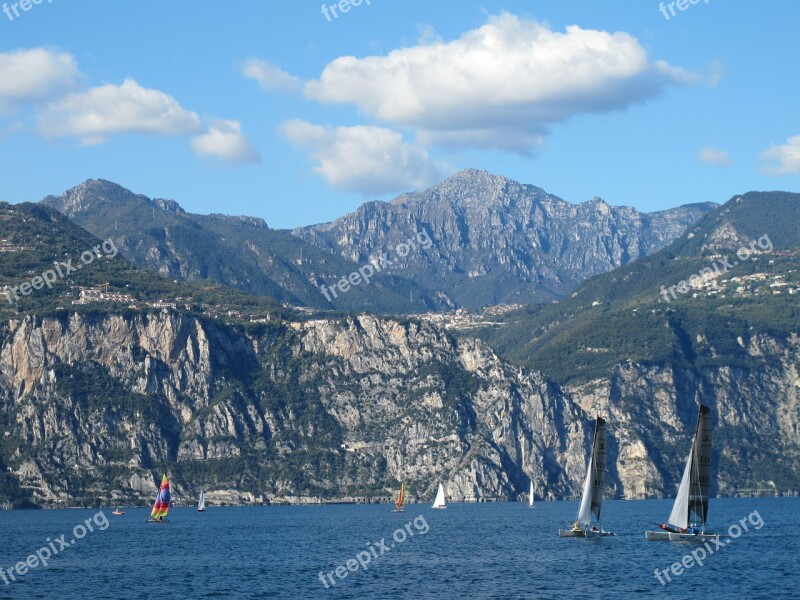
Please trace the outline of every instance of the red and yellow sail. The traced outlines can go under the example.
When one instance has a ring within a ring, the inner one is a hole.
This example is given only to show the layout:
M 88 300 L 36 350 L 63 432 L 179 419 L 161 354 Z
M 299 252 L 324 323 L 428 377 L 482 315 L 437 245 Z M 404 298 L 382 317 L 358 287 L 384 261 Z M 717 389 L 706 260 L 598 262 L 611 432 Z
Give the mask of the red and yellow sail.
M 158 519 L 166 517 L 168 514 L 170 502 L 170 493 L 169 482 L 167 476 L 163 474 L 161 485 L 151 513 L 151 518 Z
M 401 482 L 401 486 L 398 498 L 396 502 L 396 510 L 400 511 L 404 509 L 405 496 L 404 491 L 404 483 Z

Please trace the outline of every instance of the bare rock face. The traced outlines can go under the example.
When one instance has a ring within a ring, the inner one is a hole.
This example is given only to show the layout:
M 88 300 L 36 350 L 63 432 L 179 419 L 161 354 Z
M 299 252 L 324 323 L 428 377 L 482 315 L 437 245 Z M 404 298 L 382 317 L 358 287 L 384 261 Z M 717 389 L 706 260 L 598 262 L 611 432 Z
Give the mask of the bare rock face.
M 770 357 L 769 366 L 761 369 L 733 368 L 729 366 L 686 370 L 631 364 L 616 366 L 608 379 L 599 380 L 570 389 L 572 398 L 588 412 L 593 405 L 607 416 L 613 441 L 610 456 L 617 456 L 608 468 L 619 481 L 625 497 L 675 496 L 691 443 L 700 402 L 711 407 L 714 431 L 714 472 L 719 473 L 715 488 L 722 494 L 731 494 L 741 489 L 764 488 L 774 484 L 778 492 L 796 489 L 800 442 L 800 380 L 797 375 L 800 362 L 800 340 L 796 335 L 782 341 L 760 333 L 744 343 L 746 353 L 754 357 Z
M 393 272 L 443 292 L 459 304 L 475 308 L 492 304 L 549 300 L 565 295 L 588 277 L 611 270 L 668 245 L 714 206 L 709 204 L 684 206 L 647 215 L 629 207 L 614 207 L 597 198 L 575 206 L 538 188 L 475 169 L 468 169 L 427 190 L 404 195 L 389 203 L 369 202 L 355 212 L 329 223 L 301 228 L 293 232 L 302 239 L 353 261 L 362 262 L 383 252 L 394 262 Z M 431 243 L 402 257 L 395 250 L 399 244 L 415 238 L 420 231 L 429 236 Z
M 609 378 L 564 391 L 535 372 L 505 363 L 484 343 L 470 338 L 456 339 L 430 324 L 365 316 L 243 328 L 168 311 L 152 314 L 28 317 L 5 323 L 0 331 L 0 462 L 33 502 L 48 505 L 151 500 L 162 471 L 170 472 L 176 501 L 190 501 L 201 487 L 225 503 L 390 495 L 403 480 L 411 497 L 427 500 L 443 482 L 452 501 L 519 497 L 533 481 L 538 498 L 571 496 L 581 489 L 594 414 L 605 414 L 610 426 L 609 486 L 625 497 L 672 495 L 685 460 L 699 400 L 713 406 L 720 489 L 725 491 L 779 477 L 783 464 L 767 475 L 751 469 L 753 462 L 783 452 L 791 469 L 791 450 L 800 443 L 798 406 L 800 341 L 783 342 L 763 336 L 742 341 L 748 352 L 773 355 L 772 368 L 758 372 L 722 367 L 694 373 L 633 364 L 618 365 Z
M 440 481 L 447 483 L 451 499 L 513 498 L 533 480 L 539 494 L 569 495 L 583 474 L 587 433 L 581 410 L 539 375 L 502 362 L 484 343 L 472 339 L 455 340 L 430 325 L 363 316 L 342 321 L 316 321 L 247 333 L 213 322 L 203 322 L 183 314 L 165 313 L 124 317 L 71 315 L 60 318 L 27 318 L 7 323 L 0 334 L 0 372 L 6 445 L 3 459 L 36 503 L 55 504 L 98 498 L 148 500 L 163 469 L 173 472 L 174 490 L 217 489 L 277 497 L 336 496 L 391 492 L 399 480 L 406 481 L 410 495 L 430 496 Z

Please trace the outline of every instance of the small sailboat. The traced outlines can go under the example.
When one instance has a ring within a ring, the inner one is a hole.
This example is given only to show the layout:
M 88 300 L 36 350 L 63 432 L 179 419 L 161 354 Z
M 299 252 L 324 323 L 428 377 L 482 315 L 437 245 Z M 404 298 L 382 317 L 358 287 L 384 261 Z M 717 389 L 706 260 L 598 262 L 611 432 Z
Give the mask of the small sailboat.
M 579 510 L 571 529 L 559 530 L 559 537 L 590 537 L 609 536 L 615 534 L 603 530 L 600 524 L 600 514 L 604 488 L 607 437 L 605 420 L 597 416 L 595 424 L 595 428 L 591 452 Z M 597 524 L 592 522 L 593 515 Z
M 205 512 L 206 509 L 205 506 L 204 489 L 201 489 L 197 510 L 199 512 Z
M 125 511 L 123 511 L 118 508 L 112 512 L 112 515 L 120 516 L 125 514 Z
M 709 406 L 701 405 L 692 446 L 689 454 L 675 502 L 667 523 L 661 525 L 661 531 L 645 531 L 646 539 L 650 541 L 697 541 L 704 542 L 711 539 L 720 539 L 722 534 L 711 534 L 704 532 L 708 511 L 712 461 L 712 426 Z M 692 513 L 701 523 L 700 530 L 690 520 Z
M 151 518 L 144 521 L 148 523 L 159 523 L 170 522 L 164 518 L 168 515 L 171 496 L 170 495 L 169 481 L 166 475 L 162 475 L 162 482 L 151 513 Z
M 437 509 L 443 509 L 447 508 L 445 501 L 445 494 L 444 489 L 442 484 L 440 483 L 436 497 L 432 506 L 432 508 Z
M 532 480 L 530 483 L 529 497 L 527 506 L 530 508 L 534 508 L 534 486 Z
M 405 512 L 405 499 L 404 484 L 402 481 L 401 484 L 399 495 L 395 505 L 394 512 Z

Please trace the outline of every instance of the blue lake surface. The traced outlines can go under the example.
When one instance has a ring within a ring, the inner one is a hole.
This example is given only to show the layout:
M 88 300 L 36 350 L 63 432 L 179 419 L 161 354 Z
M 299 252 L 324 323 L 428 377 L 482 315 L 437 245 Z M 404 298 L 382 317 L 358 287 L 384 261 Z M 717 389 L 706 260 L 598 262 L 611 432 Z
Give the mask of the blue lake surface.
M 144 524 L 150 510 L 128 508 L 126 516 L 113 517 L 111 508 L 103 510 L 109 526 L 99 514 L 92 523 L 95 530 L 49 559 L 48 567 L 39 565 L 7 584 L 0 577 L 0 599 L 76 598 L 163 599 L 176 598 L 494 598 L 501 599 L 690 598 L 740 600 L 800 598 L 800 498 L 713 499 L 710 513 L 711 529 L 727 535 L 730 526 L 744 519 L 749 529 L 706 558 L 702 566 L 694 565 L 661 586 L 653 571 L 668 568 L 699 547 L 695 544 L 645 541 L 643 531 L 666 519 L 672 501 L 606 501 L 603 508 L 603 525 L 617 536 L 590 540 L 557 538 L 557 528 L 566 526 L 577 510 L 577 502 L 540 502 L 531 510 L 520 503 L 454 504 L 440 512 L 427 505 L 409 505 L 405 513 L 395 514 L 388 505 L 283 507 L 211 507 L 201 514 L 190 508 L 172 509 L 169 525 Z M 75 527 L 98 514 L 98 508 L 43 511 L 0 511 L 0 568 L 6 570 L 62 535 L 69 544 Z M 347 559 L 355 560 L 359 552 L 367 568 L 347 571 Z M 318 574 L 332 572 L 336 584 L 325 587 Z M 348 575 L 340 580 L 334 572 L 338 565 Z M 750 522 L 764 522 L 758 531 Z M 386 547 L 379 558 L 382 538 Z

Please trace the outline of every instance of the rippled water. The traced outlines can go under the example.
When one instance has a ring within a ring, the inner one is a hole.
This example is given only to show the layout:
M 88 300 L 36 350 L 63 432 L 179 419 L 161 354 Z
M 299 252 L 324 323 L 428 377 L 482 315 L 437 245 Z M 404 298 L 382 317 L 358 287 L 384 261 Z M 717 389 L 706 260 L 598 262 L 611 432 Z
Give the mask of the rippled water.
M 706 559 L 704 566 L 694 566 L 662 587 L 654 575 L 655 568 L 666 569 L 696 548 L 693 544 L 645 541 L 643 531 L 664 520 L 671 507 L 670 501 L 609 501 L 604 504 L 604 526 L 618 533 L 615 537 L 587 540 L 557 538 L 557 528 L 565 526 L 578 509 L 575 502 L 540 503 L 532 510 L 521 504 L 452 505 L 445 511 L 434 511 L 427 505 L 410 505 L 405 514 L 395 514 L 386 506 L 276 507 L 213 508 L 201 515 L 192 509 L 172 509 L 169 525 L 145 525 L 146 509 L 131 509 L 121 518 L 104 509 L 108 527 L 100 514 L 91 523 L 95 530 L 51 558 L 47 567 L 39 565 L 6 586 L 0 577 L 0 598 L 394 598 L 493 598 L 580 599 L 642 597 L 732 599 L 800 598 L 800 499 L 796 498 L 714 499 L 710 515 L 715 530 L 726 534 L 730 525 L 757 512 L 764 526 L 742 534 Z M 74 527 L 97 514 L 97 509 L 46 511 L 0 511 L 0 567 L 7 569 L 63 534 L 69 543 Z M 370 555 L 366 570 L 348 572 L 345 564 L 362 552 Z M 335 586 L 324 587 L 319 572 L 334 572 Z M 383 538 L 384 555 L 374 559 Z M 348 574 L 342 579 L 336 578 L 335 567 Z

